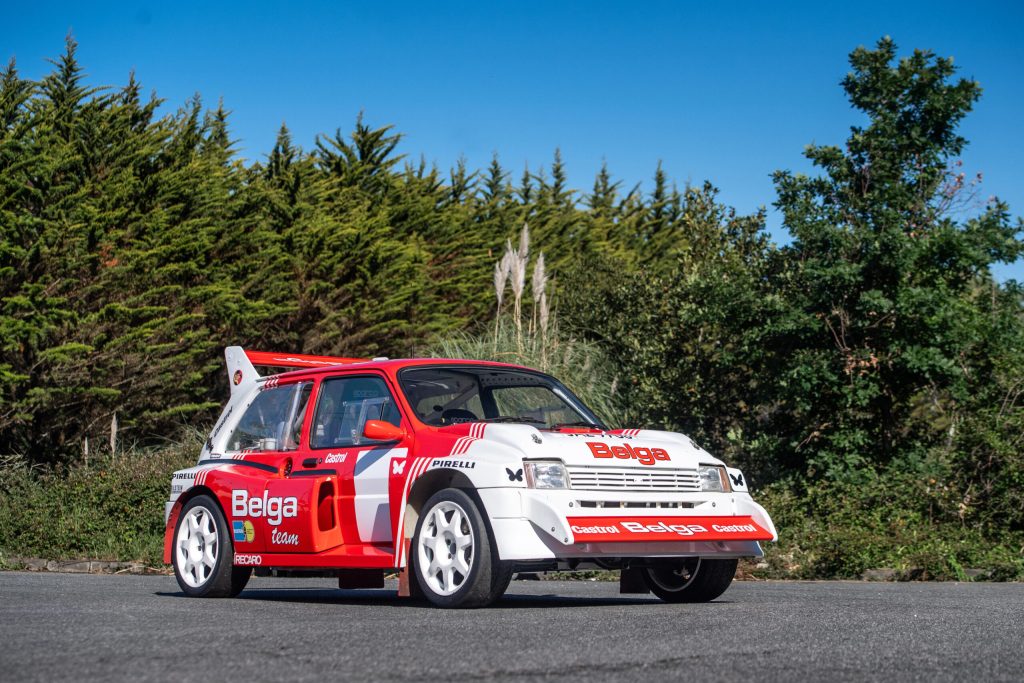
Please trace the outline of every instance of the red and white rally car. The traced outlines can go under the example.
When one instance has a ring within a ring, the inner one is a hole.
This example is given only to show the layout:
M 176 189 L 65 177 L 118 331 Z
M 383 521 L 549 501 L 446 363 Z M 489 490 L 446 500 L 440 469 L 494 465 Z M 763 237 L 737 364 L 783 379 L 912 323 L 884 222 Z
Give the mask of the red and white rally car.
M 502 596 L 514 571 L 620 569 L 622 592 L 652 592 L 668 602 L 708 601 L 720 595 L 732 582 L 738 558 L 761 556 L 759 542 L 778 538 L 770 516 L 750 497 L 741 471 L 727 467 L 679 433 L 634 429 L 610 430 L 569 390 L 550 376 L 522 367 L 495 363 L 433 359 L 373 361 L 249 351 L 230 346 L 225 352 L 232 393 L 194 468 L 174 472 L 166 513 L 164 561 L 172 564 L 181 589 L 190 596 L 235 596 L 253 574 L 338 576 L 340 587 L 383 587 L 385 572 L 400 572 L 399 594 L 421 594 L 439 607 L 485 606 Z M 254 366 L 300 369 L 261 378 Z

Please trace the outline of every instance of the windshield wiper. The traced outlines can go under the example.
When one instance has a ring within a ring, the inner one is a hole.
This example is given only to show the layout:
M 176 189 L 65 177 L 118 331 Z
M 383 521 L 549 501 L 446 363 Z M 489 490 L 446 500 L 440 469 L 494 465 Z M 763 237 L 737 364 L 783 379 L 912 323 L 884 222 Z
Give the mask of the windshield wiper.
M 575 422 L 568 422 L 558 423 L 551 426 L 550 429 L 555 430 L 565 427 L 588 427 L 597 430 L 603 430 L 603 428 L 590 422 L 582 421 L 577 421 Z
M 489 418 L 478 420 L 478 422 L 495 423 L 527 423 L 546 424 L 546 421 L 528 416 L 497 416 L 499 417 Z

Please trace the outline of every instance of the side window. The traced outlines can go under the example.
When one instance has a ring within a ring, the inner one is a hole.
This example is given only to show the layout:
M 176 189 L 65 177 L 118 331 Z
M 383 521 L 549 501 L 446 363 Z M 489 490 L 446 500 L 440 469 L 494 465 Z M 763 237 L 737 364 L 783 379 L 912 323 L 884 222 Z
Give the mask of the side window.
M 285 446 L 285 450 L 293 450 L 298 448 L 301 441 L 302 431 L 313 386 L 313 382 L 305 382 L 297 386 L 299 387 L 295 397 L 294 407 L 290 414 L 288 434 L 287 440 Z
M 293 450 L 298 447 L 303 422 L 312 387 L 311 381 L 261 390 L 244 414 L 239 423 L 229 438 L 227 446 L 227 451 L 259 450 L 264 451 L 284 451 Z
M 367 420 L 381 420 L 400 426 L 401 415 L 384 381 L 377 377 L 326 378 L 321 386 L 310 440 L 312 448 L 327 448 L 377 443 L 363 436 L 363 429 Z

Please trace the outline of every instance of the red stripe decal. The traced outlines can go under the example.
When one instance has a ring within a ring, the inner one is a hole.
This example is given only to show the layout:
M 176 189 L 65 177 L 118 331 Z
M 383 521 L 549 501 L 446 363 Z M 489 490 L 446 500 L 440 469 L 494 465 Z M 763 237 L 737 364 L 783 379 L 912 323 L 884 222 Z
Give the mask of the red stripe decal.
M 410 469 L 403 491 L 400 506 L 398 522 L 394 540 L 396 550 L 397 562 L 398 567 L 405 567 L 404 517 L 407 499 L 413 483 L 420 475 L 430 462 L 430 458 L 420 458 Z

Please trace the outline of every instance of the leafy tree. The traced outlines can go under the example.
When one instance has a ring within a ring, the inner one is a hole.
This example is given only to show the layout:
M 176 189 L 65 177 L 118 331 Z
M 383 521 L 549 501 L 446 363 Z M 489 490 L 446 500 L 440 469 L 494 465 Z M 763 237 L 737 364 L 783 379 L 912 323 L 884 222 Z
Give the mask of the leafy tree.
M 765 298 L 762 286 L 774 253 L 764 234 L 764 214 L 741 218 L 714 200 L 717 191 L 710 186 L 688 190 L 684 199 L 687 218 L 665 223 L 665 238 L 671 232 L 674 247 L 639 269 L 635 254 L 626 259 L 605 255 L 569 272 L 560 306 L 567 324 L 602 343 L 618 368 L 625 414 L 622 424 L 649 425 L 688 433 L 721 456 L 743 465 L 752 464 L 743 432 L 757 406 L 754 397 L 765 390 L 760 370 L 761 353 L 751 332 L 771 309 L 780 305 L 777 298 Z
M 965 188 L 955 160 L 966 144 L 956 127 L 980 96 L 980 88 L 973 80 L 955 79 L 952 61 L 921 50 L 897 61 L 895 44 L 886 37 L 873 50 L 859 48 L 850 55 L 852 70 L 842 82 L 852 105 L 867 116 L 868 125 L 853 127 L 845 148 L 811 145 L 805 154 L 823 174 L 812 178 L 781 171 L 775 175 L 779 208 L 795 242 L 786 250 L 787 268 L 777 286 L 795 312 L 785 326 L 773 331 L 777 350 L 788 349 L 789 359 L 779 375 L 779 396 L 790 424 L 784 427 L 782 448 L 806 453 L 811 463 L 827 469 L 855 467 L 924 448 L 942 439 L 935 413 L 947 412 L 970 394 L 976 377 L 970 362 L 973 348 L 983 341 L 982 310 L 974 294 L 979 284 L 990 280 L 990 264 L 1014 260 L 1021 252 L 1020 223 L 1011 221 L 1006 205 L 993 200 L 976 215 L 961 221 L 951 207 Z
M 564 334 L 600 343 L 617 370 L 628 422 L 682 429 L 765 480 L 800 473 L 856 474 L 892 461 L 928 469 L 962 488 L 966 519 L 995 519 L 976 492 L 1006 500 L 1019 472 L 1015 369 L 1021 361 L 1020 294 L 992 282 L 988 267 L 1020 254 L 1019 227 L 1003 203 L 973 204 L 975 185 L 955 164 L 964 144 L 955 129 L 981 92 L 973 82 L 955 79 L 951 62 L 920 51 L 898 62 L 891 40 L 853 53 L 844 88 L 867 122 L 852 130 L 847 147 L 809 147 L 818 176 L 777 173 L 778 204 L 794 243 L 778 250 L 765 239 L 763 211 L 744 217 L 721 203 L 710 182 L 677 189 L 659 164 L 650 191 L 627 189 L 602 166 L 588 195 L 572 190 L 558 150 L 548 170 L 527 168 L 514 184 L 496 156 L 481 174 L 460 163 L 446 173 L 400 154 L 401 134 L 358 118 L 351 133 L 319 137 L 313 150 L 298 149 L 284 124 L 266 160 L 244 165 L 234 151 L 227 108 L 205 109 L 197 95 L 175 113 L 157 118 L 158 99 L 143 102 L 133 74 L 122 89 L 90 89 L 69 38 L 67 51 L 39 83 L 21 79 L 12 63 L 0 73 L 0 434 L 4 452 L 40 449 L 44 458 L 73 457 L 83 435 L 99 436 L 115 413 L 130 437 L 160 434 L 182 421 L 206 421 L 222 397 L 220 348 L 228 343 L 349 355 L 407 355 L 489 320 L 496 305 L 490 284 L 497 254 L 528 223 L 536 252 L 544 251 Z
M 852 71 L 842 82 L 852 104 L 866 115 L 866 124 L 852 129 L 846 147 L 812 146 L 806 151 L 821 175 L 776 174 L 779 209 L 795 241 L 777 251 L 763 237 L 763 216 L 742 217 L 716 202 L 713 187 L 687 188 L 673 210 L 666 182 L 657 182 L 649 202 L 627 198 L 615 215 L 615 231 L 632 237 L 640 252 L 589 265 L 570 278 L 560 307 L 567 321 L 603 341 L 623 368 L 628 405 L 637 421 L 684 429 L 747 467 L 762 481 L 797 473 L 858 478 L 858 472 L 890 463 L 951 473 L 947 461 L 966 424 L 976 452 L 992 453 L 994 472 L 1017 471 L 1019 464 L 1005 456 L 1019 435 L 1007 411 L 999 411 L 1000 429 L 981 418 L 993 400 L 1014 405 L 1010 367 L 1019 362 L 1020 299 L 991 281 L 990 264 L 1014 260 L 1021 252 L 1020 225 L 998 199 L 978 207 L 956 159 L 965 145 L 956 128 L 981 93 L 976 83 L 956 78 L 951 61 L 920 51 L 897 62 L 895 45 L 885 38 L 874 51 L 860 48 L 851 54 Z M 599 176 L 592 205 L 608 207 L 608 181 Z M 964 487 L 993 487 L 993 480 L 967 479 Z

